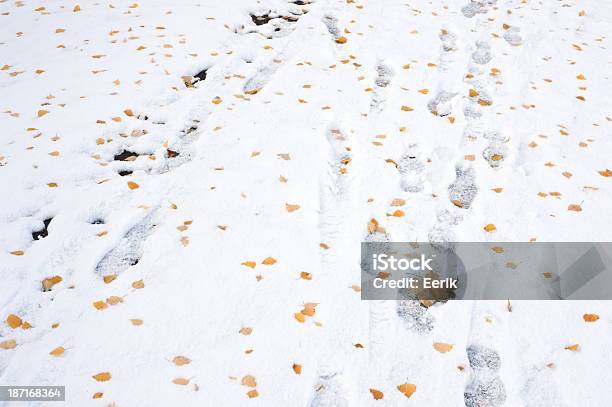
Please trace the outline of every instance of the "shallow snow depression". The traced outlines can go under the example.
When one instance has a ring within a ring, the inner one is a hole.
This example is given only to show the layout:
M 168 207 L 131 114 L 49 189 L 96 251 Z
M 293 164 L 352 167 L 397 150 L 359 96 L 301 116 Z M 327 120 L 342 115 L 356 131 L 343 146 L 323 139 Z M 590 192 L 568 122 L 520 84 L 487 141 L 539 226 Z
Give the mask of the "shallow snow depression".
M 609 2 L 509 0 L 399 1 L 266 0 L 107 2 L 0 0 L 0 184 L 4 193 L 0 213 L 0 385 L 66 385 L 66 405 L 347 406 L 599 406 L 610 405 L 612 312 L 607 302 L 458 301 L 434 304 L 360 300 L 360 242 L 407 241 L 610 241 L 612 168 L 611 109 L 609 69 L 612 6 Z

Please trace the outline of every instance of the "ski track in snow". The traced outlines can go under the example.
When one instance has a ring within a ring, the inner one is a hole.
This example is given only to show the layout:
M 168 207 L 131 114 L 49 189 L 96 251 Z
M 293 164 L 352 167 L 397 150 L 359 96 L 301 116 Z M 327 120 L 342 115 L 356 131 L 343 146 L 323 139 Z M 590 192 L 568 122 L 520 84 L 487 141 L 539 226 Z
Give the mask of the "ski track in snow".
M 610 166 L 609 42 L 611 6 L 594 0 L 567 3 L 524 0 L 462 0 L 456 3 L 380 1 L 281 0 L 169 3 L 158 0 L 148 3 L 74 4 L 61 1 L 43 6 L 25 1 L 0 3 L 0 121 L 5 132 L 0 143 L 0 180 L 10 196 L 0 204 L 0 320 L 13 313 L 25 321 L 20 327 L 0 326 L 0 377 L 1 385 L 67 385 L 67 405 L 230 405 L 344 407 L 368 405 L 467 406 L 610 406 L 607 341 L 612 333 L 611 314 L 605 302 L 544 303 L 492 301 L 452 301 L 425 306 L 416 300 L 360 301 L 359 242 L 426 241 L 447 244 L 457 241 L 609 241 L 609 179 L 599 174 Z M 596 311 L 602 320 L 586 327 L 581 315 Z M 441 354 L 432 347 L 435 342 L 453 344 L 451 352 Z M 408 399 L 397 386 L 412 383 L 417 389 Z M 113 375 L 107 382 L 93 378 L 103 371 Z M 581 203 L 580 213 L 565 210 L 569 204 Z M 489 223 L 497 225 L 494 234 L 482 230 Z M 188 363 L 172 363 L 176 356 L 188 357 Z M 61 345 L 63 353 L 56 357 L 49 353 Z M 566 348 L 580 343 L 579 352 Z

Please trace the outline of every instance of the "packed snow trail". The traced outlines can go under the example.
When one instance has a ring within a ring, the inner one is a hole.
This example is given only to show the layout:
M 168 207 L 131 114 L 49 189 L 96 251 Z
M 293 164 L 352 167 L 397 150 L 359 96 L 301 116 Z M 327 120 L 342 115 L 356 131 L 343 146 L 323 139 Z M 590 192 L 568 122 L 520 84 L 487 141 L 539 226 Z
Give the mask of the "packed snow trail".
M 347 406 L 375 405 L 458 406 L 599 406 L 612 404 L 609 349 L 612 314 L 606 302 L 489 302 L 451 301 L 426 307 L 414 301 L 360 301 L 360 241 L 609 241 L 612 107 L 608 72 L 612 6 L 609 2 L 538 2 L 530 0 L 394 1 L 200 1 L 94 4 L 58 2 L 43 5 L 22 1 L 0 3 L 0 182 L 6 192 L 0 214 L 0 385 L 66 385 L 66 405 Z M 599 321 L 586 323 L 585 313 L 598 314 Z

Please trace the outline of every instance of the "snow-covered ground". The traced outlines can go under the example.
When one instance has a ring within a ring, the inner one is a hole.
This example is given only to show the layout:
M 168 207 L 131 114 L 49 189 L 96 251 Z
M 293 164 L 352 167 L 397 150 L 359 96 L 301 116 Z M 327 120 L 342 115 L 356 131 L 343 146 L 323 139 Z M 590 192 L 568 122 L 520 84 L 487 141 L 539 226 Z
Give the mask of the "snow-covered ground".
M 0 372 L 0 385 L 66 385 L 66 406 L 171 406 L 612 406 L 612 311 L 608 302 L 511 302 L 458 301 L 425 308 L 411 303 L 360 300 L 360 241 L 611 241 L 612 99 L 610 95 L 612 2 L 589 0 L 421 0 L 262 0 L 105 2 L 0 0 Z

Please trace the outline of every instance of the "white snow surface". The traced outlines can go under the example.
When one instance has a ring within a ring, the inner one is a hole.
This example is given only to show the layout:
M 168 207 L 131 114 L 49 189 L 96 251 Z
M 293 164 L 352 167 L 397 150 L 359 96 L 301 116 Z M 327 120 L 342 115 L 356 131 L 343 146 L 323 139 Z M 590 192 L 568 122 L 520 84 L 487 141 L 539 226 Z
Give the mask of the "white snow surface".
M 117 1 L 105 2 L 0 0 L 0 335 L 0 385 L 66 385 L 66 406 L 129 406 L 612 406 L 612 311 L 607 301 L 512 302 L 512 313 L 504 301 L 453 301 L 417 310 L 417 316 L 400 317 L 397 303 L 360 300 L 359 243 L 371 237 L 398 241 L 609 241 L 611 237 L 612 101 L 610 95 L 612 2 L 589 0 L 367 0 L 341 1 L 231 0 Z M 448 188 L 455 180 L 456 168 L 466 175 L 457 185 L 471 185 L 461 208 L 450 201 Z M 467 357 L 470 346 L 497 360 L 502 364 L 480 367 Z M 12 313 L 31 326 L 12 328 L 6 320 Z M 387 233 L 368 233 L 369 220 L 375 219 Z M 62 277 L 49 291 L 42 291 L 41 280 Z M 417 390 L 407 398 L 397 387 L 413 383 Z M 448 353 L 436 352 L 434 341 L 454 345 Z M 485 382 L 479 401 L 465 395 Z M 136 152 L 135 160 L 114 160 L 123 151 Z M 306 303 L 316 303 L 314 316 L 300 313 Z M 32 240 L 49 218 L 48 236 Z M 251 15 L 274 17 L 265 24 L 256 25 Z M 192 84 L 189 78 L 204 70 L 207 78 Z M 597 322 L 584 322 L 583 314 L 598 314 Z M 111 380 L 97 381 L 93 376 L 106 371 Z M 172 361 L 178 355 L 191 361 L 179 366 Z M 49 352 L 61 346 L 65 352 L 55 357 Z M 565 348 L 579 343 L 577 352 Z

